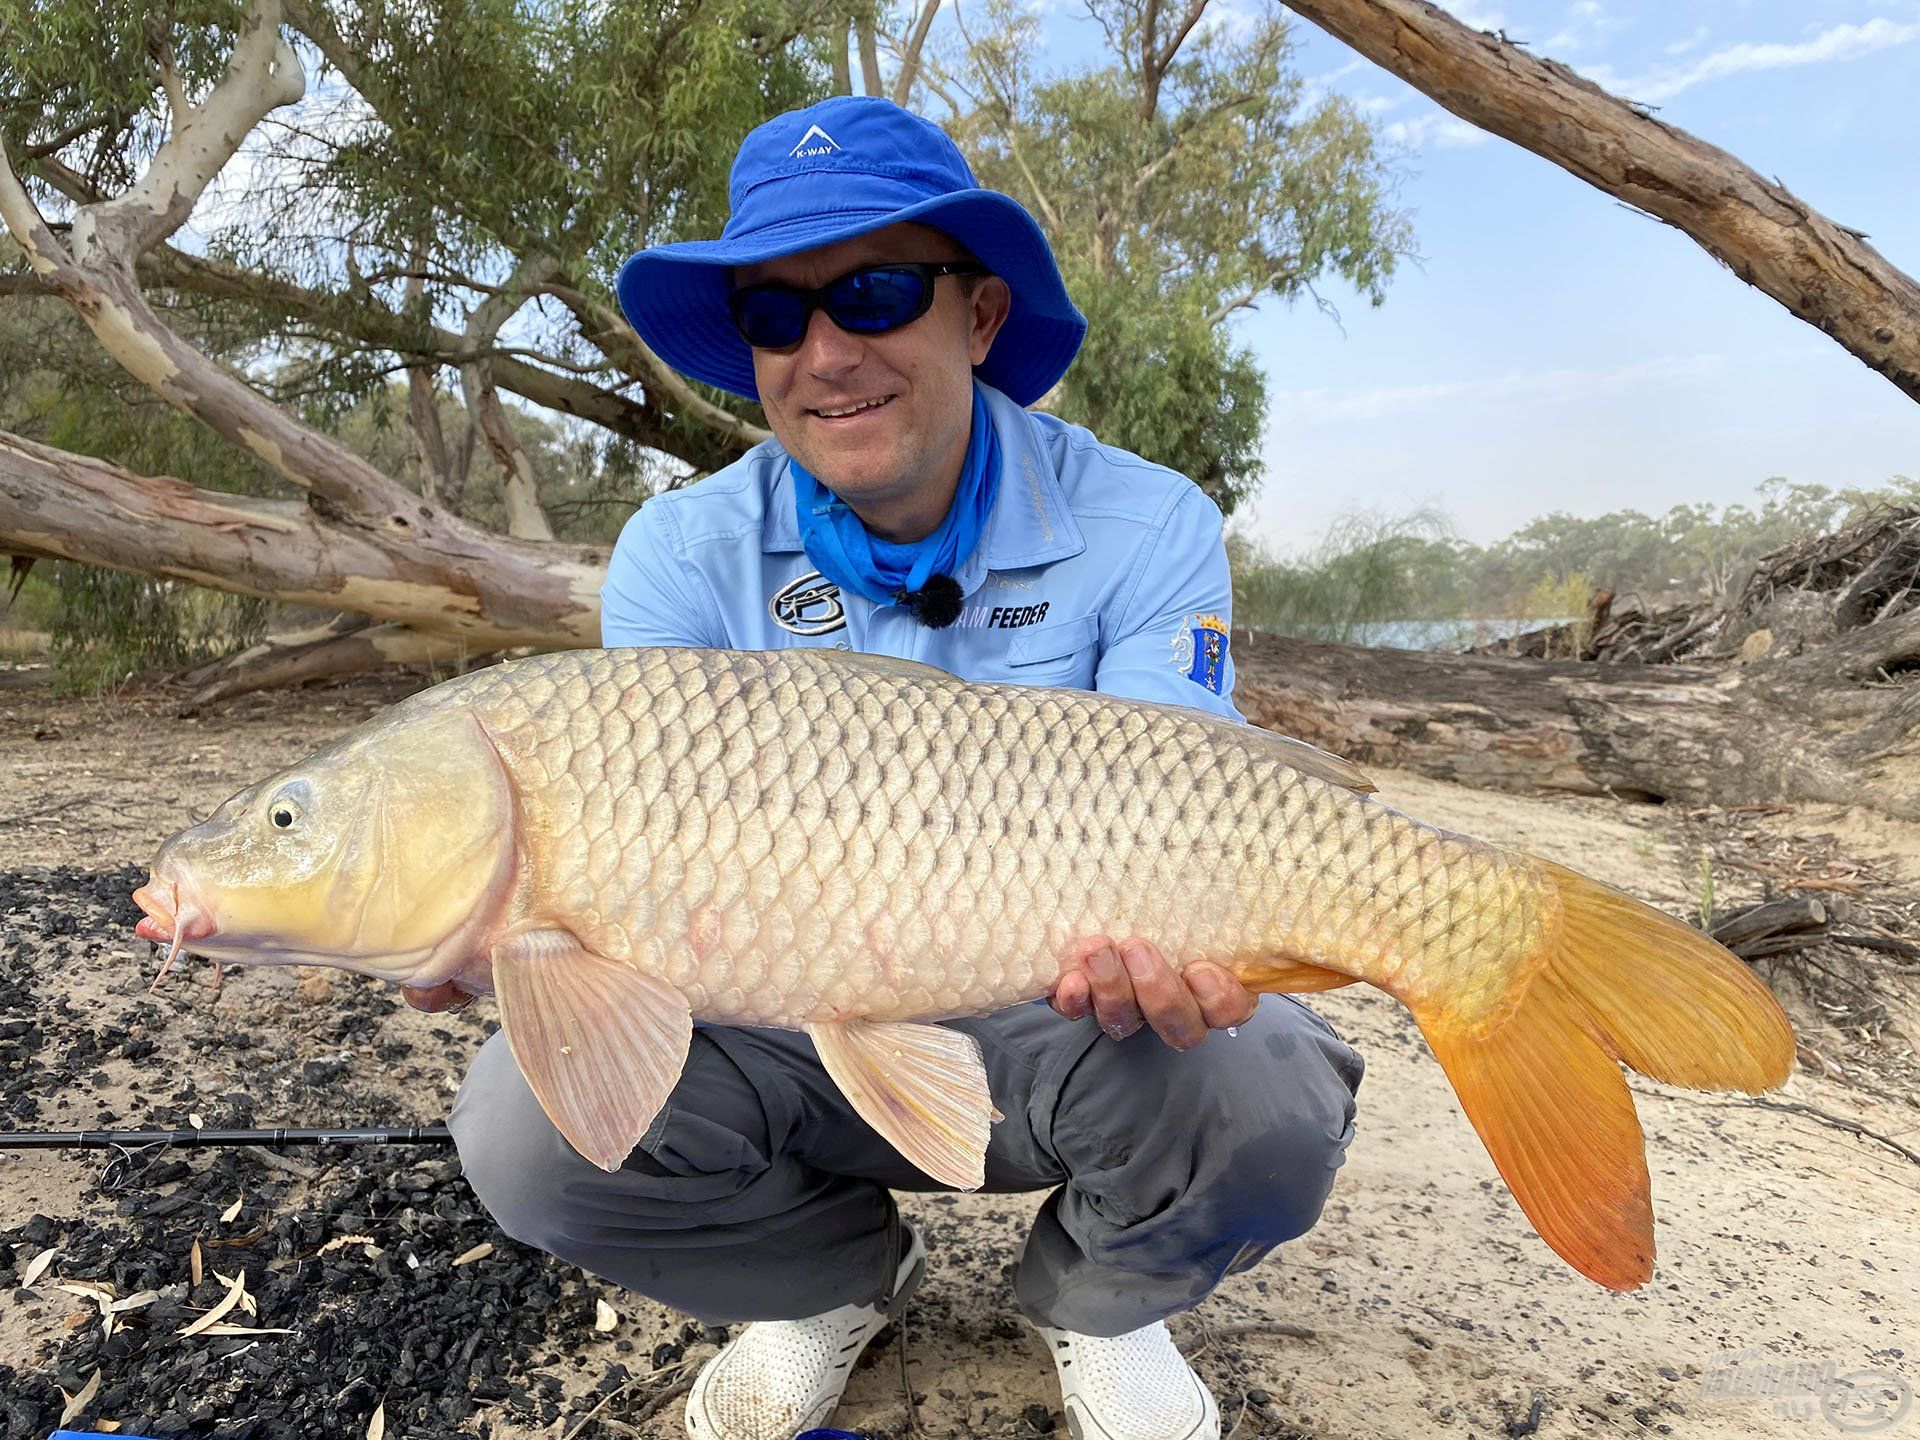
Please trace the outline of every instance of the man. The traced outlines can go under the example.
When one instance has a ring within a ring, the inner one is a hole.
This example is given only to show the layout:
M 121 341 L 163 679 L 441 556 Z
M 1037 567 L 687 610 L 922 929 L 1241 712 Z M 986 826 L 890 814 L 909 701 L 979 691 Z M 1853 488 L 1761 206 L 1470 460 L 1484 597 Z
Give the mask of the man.
M 622 268 L 618 295 L 637 332 L 668 363 L 693 378 L 760 401 L 776 437 L 703 482 L 650 500 L 622 533 L 602 593 L 605 643 L 740 648 L 827 646 L 923 660 L 972 680 L 1091 688 L 1231 715 L 1230 582 L 1217 508 L 1188 480 L 1025 408 L 1058 383 L 1085 333 L 1038 226 L 1010 197 L 977 189 L 961 154 L 937 127 L 879 99 L 841 98 L 774 119 L 746 138 L 732 172 L 732 213 L 722 239 L 644 250 Z M 956 1024 L 980 1039 L 1000 1120 L 986 1160 L 988 1190 L 1049 1190 L 1017 1270 L 1017 1300 L 1055 1360 L 1070 1426 L 1081 1440 L 1209 1440 L 1220 1431 L 1216 1403 L 1174 1347 L 1163 1321 L 1316 1220 L 1349 1139 L 1360 1060 L 1303 1004 L 1277 997 L 1260 1006 L 1219 966 L 1174 972 L 1145 939 L 1092 936 L 1064 959 L 1051 1010 L 1035 1004 Z M 474 1189 L 507 1233 L 712 1323 L 751 1322 L 701 1373 L 686 1402 L 689 1434 L 711 1440 L 783 1440 L 830 1417 L 860 1351 L 920 1282 L 924 1248 L 898 1217 L 888 1189 L 938 1189 L 854 1115 L 801 1034 L 702 1027 L 671 1100 L 620 1172 L 603 1174 L 556 1134 L 497 1035 L 480 1050 L 450 1121 Z M 410 998 L 431 1009 L 460 999 L 443 989 Z M 1206 904 L 1207 875 L 1193 875 L 1192 904 Z

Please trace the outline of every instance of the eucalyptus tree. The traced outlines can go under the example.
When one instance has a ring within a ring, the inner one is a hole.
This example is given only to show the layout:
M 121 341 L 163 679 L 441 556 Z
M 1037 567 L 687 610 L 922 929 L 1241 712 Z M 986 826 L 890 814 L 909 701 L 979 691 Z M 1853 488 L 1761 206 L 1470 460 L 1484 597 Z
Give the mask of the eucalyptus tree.
M 849 50 L 859 52 L 862 84 L 891 94 L 945 113 L 987 182 L 1023 196 L 1050 229 L 1096 332 L 1077 376 L 1050 404 L 1194 475 L 1228 506 L 1250 486 L 1262 405 L 1260 374 L 1226 322 L 1264 295 L 1289 296 L 1336 270 L 1376 294 L 1406 238 L 1365 126 L 1335 102 L 1304 97 L 1276 11 L 1243 35 L 1206 24 L 1205 0 L 1163 17 L 1094 0 L 1114 50 L 1081 75 L 1033 82 L 1030 18 L 1004 7 L 981 14 L 991 38 L 942 47 L 932 33 L 937 0 L 901 17 L 848 0 L 179 0 L 164 9 L 0 0 L 0 219 L 18 252 L 0 256 L 0 302 L 63 302 L 122 375 L 229 447 L 246 484 L 228 483 L 226 467 L 190 467 L 193 485 L 149 474 L 137 447 L 71 445 L 32 425 L 0 434 L 0 548 L 120 568 L 349 614 L 350 618 L 255 646 L 220 683 L 233 686 L 368 662 L 518 646 L 595 643 L 603 545 L 551 507 L 527 411 L 597 443 L 602 472 L 670 482 L 723 464 L 765 434 L 756 409 L 669 372 L 622 319 L 608 287 L 621 259 L 637 247 L 719 231 L 737 139 L 761 119 L 852 84 Z M 407 431 L 402 455 L 367 432 L 368 416 Z

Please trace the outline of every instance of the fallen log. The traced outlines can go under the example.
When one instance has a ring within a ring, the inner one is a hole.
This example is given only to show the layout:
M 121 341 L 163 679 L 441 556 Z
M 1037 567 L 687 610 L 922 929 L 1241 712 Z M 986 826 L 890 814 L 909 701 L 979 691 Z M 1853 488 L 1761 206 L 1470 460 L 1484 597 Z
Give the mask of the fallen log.
M 1482 789 L 1606 795 L 1646 801 L 1729 806 L 1787 801 L 1860 805 L 1898 819 L 1920 819 L 1920 759 L 1909 753 L 1909 738 L 1920 719 L 1920 686 L 1911 682 L 1920 658 L 1920 611 L 1862 627 L 1808 653 L 1725 668 L 1690 665 L 1627 665 L 1369 648 L 1235 630 L 1236 701 L 1250 720 L 1310 741 L 1365 765 L 1396 767 Z

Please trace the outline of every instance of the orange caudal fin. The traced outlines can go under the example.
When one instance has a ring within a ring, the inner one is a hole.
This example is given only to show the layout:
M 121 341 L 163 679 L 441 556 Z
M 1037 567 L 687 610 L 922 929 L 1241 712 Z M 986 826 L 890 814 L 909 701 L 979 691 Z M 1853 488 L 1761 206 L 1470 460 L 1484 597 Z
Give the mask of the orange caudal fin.
M 1470 1119 L 1525 1214 L 1550 1246 L 1580 1272 L 1613 1289 L 1631 1289 L 1651 1277 L 1653 1261 L 1652 1216 L 1643 1138 L 1618 1061 L 1661 1081 L 1705 1089 L 1767 1090 L 1785 1081 L 1795 1058 L 1793 1030 L 1771 994 L 1738 959 L 1692 927 L 1565 867 L 1539 861 L 1558 894 L 1561 918 L 1517 1005 L 1492 1023 L 1455 1021 L 1442 1000 L 1414 1007 L 1414 1014 Z

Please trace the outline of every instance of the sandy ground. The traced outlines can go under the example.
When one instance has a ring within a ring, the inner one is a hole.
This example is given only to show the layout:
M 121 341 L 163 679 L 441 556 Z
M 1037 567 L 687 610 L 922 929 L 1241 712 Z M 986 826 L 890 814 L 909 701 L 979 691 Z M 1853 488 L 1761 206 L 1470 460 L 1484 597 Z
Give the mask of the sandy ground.
M 1615 1296 L 1574 1275 L 1538 1241 L 1506 1192 L 1403 1011 L 1384 996 L 1357 986 L 1315 1002 L 1368 1059 L 1357 1138 L 1320 1226 L 1174 1324 L 1239 1436 L 1493 1436 L 1668 1433 L 1694 1438 L 1912 1432 L 1920 1306 L 1914 1294 L 1920 1166 L 1831 1122 L 1847 1120 L 1920 1149 L 1920 1102 L 1905 1094 L 1869 1093 L 1803 1069 L 1777 1098 L 1822 1112 L 1761 1108 L 1740 1097 L 1700 1096 L 1634 1079 L 1654 1180 L 1660 1268 L 1643 1291 Z M 0 688 L 0 870 L 71 864 L 98 873 L 145 861 L 156 841 L 268 769 L 294 759 L 403 692 L 398 686 L 361 685 L 243 701 L 182 720 L 157 701 L 58 701 L 31 687 Z M 1036 1197 L 907 1197 L 932 1246 L 928 1285 L 856 1374 L 836 1424 L 888 1434 L 1027 1436 L 1058 1428 L 1057 1392 L 1041 1345 L 1011 1318 L 1005 1276 Z M 333 1109 L 284 1114 L 263 1094 L 254 1124 L 437 1120 L 484 1022 L 480 1012 L 431 1019 L 381 1004 L 351 1048 L 328 1029 L 329 997 L 280 972 L 231 974 L 217 1000 L 206 999 L 204 966 L 155 1013 L 152 1054 L 105 1065 L 84 1104 L 110 1108 L 120 1121 L 185 1122 L 171 1091 L 183 1070 L 201 1071 L 203 1092 L 246 1082 L 247 1054 L 224 1054 L 206 1039 L 249 1030 L 268 1059 L 360 1055 L 334 1091 L 277 1098 Z M 1678 853 L 1657 810 L 1600 800 L 1538 799 L 1477 792 L 1398 773 L 1379 776 L 1384 798 L 1407 813 L 1563 860 L 1680 914 L 1695 904 L 1693 861 Z M 573 1294 L 607 1295 L 623 1318 L 610 1336 L 575 1325 L 561 1351 L 526 1363 L 560 1379 L 561 1419 L 522 1430 L 505 1411 L 481 1411 L 472 1434 L 566 1433 L 591 1404 L 594 1383 L 681 1330 L 678 1317 L 572 1272 Z M 70 1151 L 0 1157 L 0 1218 L 40 1213 L 62 1225 L 107 1212 L 100 1157 Z M 0 1295 L 0 1361 L 52 1388 L 55 1348 L 86 1301 L 44 1288 Z M 69 975 L 72 1006 L 124 1004 L 155 968 L 146 946 L 128 936 L 100 936 L 99 958 Z M 1908 834 L 1830 816 L 1808 816 L 1909 875 L 1920 875 L 1920 843 Z M 678 1402 L 639 1418 L 639 1387 L 602 1410 L 615 1434 L 680 1435 Z M 4 1282 L 11 1288 L 37 1246 L 16 1245 Z M 82 1125 L 97 1118 L 70 1107 L 45 1122 Z M 277 1203 L 297 1209 L 304 1191 L 294 1184 Z M 380 1066 L 381 1044 L 410 1061 Z M 336 995 L 370 983 L 339 976 Z

